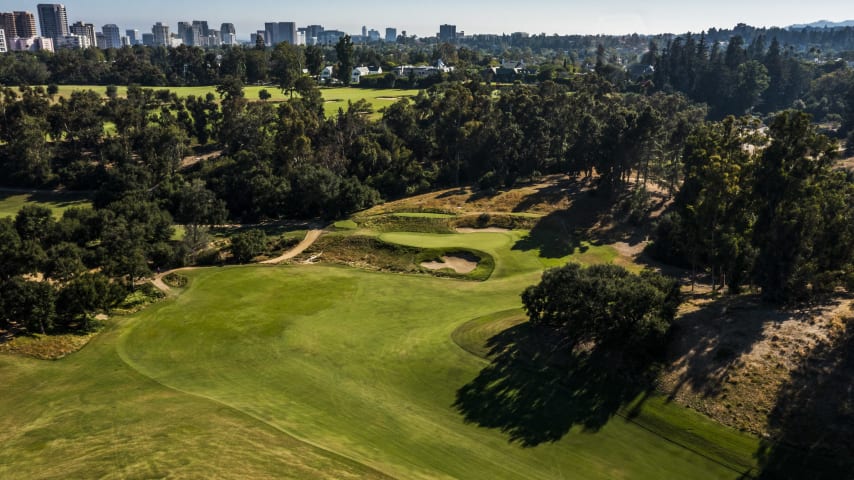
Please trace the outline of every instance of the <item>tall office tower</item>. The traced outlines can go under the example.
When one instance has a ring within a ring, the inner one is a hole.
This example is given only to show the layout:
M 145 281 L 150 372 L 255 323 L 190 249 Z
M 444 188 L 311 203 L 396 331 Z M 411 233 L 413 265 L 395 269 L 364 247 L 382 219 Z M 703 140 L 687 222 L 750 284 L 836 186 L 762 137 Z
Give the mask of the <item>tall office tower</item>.
M 201 37 L 206 37 L 210 35 L 210 32 L 207 21 L 203 21 L 193 20 L 192 24 L 193 24 L 194 27 L 198 27 L 200 32 Z
M 106 36 L 102 33 L 104 32 L 96 32 L 96 44 L 97 48 L 102 49 L 102 50 L 107 48 L 107 43 Z
M 33 13 L 26 11 L 17 11 L 13 12 L 18 37 L 26 38 L 37 37 L 37 29 L 35 17 Z
M 131 46 L 140 44 L 141 39 L 140 36 L 140 31 L 137 29 L 126 29 L 126 36 L 128 41 Z
M 68 35 L 69 33 L 66 9 L 63 4 L 38 4 L 37 8 L 42 37 L 54 39 L 55 38 Z
M 266 39 L 267 32 L 260 30 L 250 35 L 250 43 L 257 47 L 268 46 Z
M 153 33 L 142 33 L 142 45 L 150 47 L 155 46 L 154 35 Z
M 361 31 L 361 36 L 364 38 L 366 38 L 368 34 L 368 30 L 366 26 L 363 25 Z
M 121 37 L 119 27 L 114 24 L 107 24 L 102 27 L 102 32 L 105 38 L 105 48 L 115 48 L 117 49 L 122 47 Z
M 385 31 L 385 41 L 388 42 L 396 42 L 397 38 L 397 29 L 395 28 L 386 28 Z
M 450 25 L 446 24 L 444 25 L 440 25 L 439 38 L 440 42 L 453 42 L 456 38 L 456 25 Z
M 286 42 L 295 45 L 297 40 L 297 30 L 294 22 L 271 22 L 269 23 L 265 23 L 265 38 L 267 46 L 273 46 L 279 43 Z
M 6 40 L 5 30 L 0 25 L 0 53 L 6 53 L 10 50 L 9 49 L 7 45 Z
M 221 23 L 220 34 L 224 43 L 229 35 L 236 35 L 236 31 L 235 27 L 233 23 Z
M 15 21 L 15 17 L 13 13 L 4 13 L 0 12 L 0 29 L 3 29 L 4 33 L 2 37 L 5 45 L 7 46 L 7 50 L 17 36 L 17 30 Z
M 188 46 L 192 46 L 196 44 L 193 37 L 193 25 L 189 22 L 178 22 L 177 29 L 176 33 L 180 36 L 182 40 L 184 45 Z
M 83 23 L 82 21 L 78 21 L 70 26 L 70 32 L 75 35 L 88 37 L 88 46 L 96 46 L 96 37 L 94 25 L 90 23 Z
M 293 22 L 279 22 L 279 26 L 281 38 L 281 40 L 289 43 L 293 45 L 297 45 L 297 33 L 296 24 Z
M 170 37 L 169 26 L 165 25 L 161 22 L 157 22 L 152 28 L 153 40 L 153 46 L 166 46 L 170 45 Z

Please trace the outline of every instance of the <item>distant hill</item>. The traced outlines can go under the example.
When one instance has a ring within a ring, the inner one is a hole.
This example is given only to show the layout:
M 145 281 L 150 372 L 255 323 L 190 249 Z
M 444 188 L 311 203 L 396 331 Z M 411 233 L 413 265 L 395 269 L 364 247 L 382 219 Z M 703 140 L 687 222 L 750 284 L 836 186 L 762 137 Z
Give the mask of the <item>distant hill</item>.
M 786 27 L 789 29 L 817 28 L 835 28 L 854 27 L 854 20 L 848 20 L 840 22 L 834 22 L 826 20 L 820 20 L 815 22 L 807 24 L 797 24 Z

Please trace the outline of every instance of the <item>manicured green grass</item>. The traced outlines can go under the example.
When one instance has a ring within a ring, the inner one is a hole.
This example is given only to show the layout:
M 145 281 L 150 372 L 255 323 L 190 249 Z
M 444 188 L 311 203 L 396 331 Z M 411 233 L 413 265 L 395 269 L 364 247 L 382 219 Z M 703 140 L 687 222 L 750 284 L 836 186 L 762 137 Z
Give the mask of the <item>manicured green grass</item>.
M 576 424 L 558 440 L 524 447 L 501 430 L 467 423 L 454 405 L 459 390 L 477 378 L 488 362 L 459 345 L 478 343 L 519 320 L 520 290 L 537 280 L 545 264 L 534 251 L 513 249 L 525 233 L 417 234 L 396 232 L 379 235 L 385 241 L 436 249 L 472 248 L 494 256 L 496 273 L 485 283 L 417 275 L 376 273 L 345 267 L 313 265 L 229 267 L 186 271 L 190 285 L 179 295 L 130 317 L 114 320 L 110 328 L 81 351 L 56 363 L 0 355 L 0 478 L 73 478 L 77 477 L 338 478 L 505 478 L 739 478 L 730 465 L 751 465 L 758 442 L 662 400 L 646 400 L 636 414 L 657 419 L 674 432 L 690 430 L 693 435 L 674 441 L 618 415 L 593 434 Z M 479 318 L 463 336 L 458 329 Z M 722 463 L 720 451 L 735 461 Z
M 324 111 L 327 116 L 336 115 L 340 108 L 346 111 L 348 107 L 348 101 L 353 103 L 363 99 L 369 103 L 374 111 L 373 118 L 378 118 L 380 109 L 389 106 L 401 98 L 411 97 L 417 94 L 419 90 L 393 89 L 367 89 L 340 87 L 336 88 L 320 88 L 324 101 Z M 259 91 L 266 90 L 272 96 L 267 102 L 279 102 L 289 99 L 289 95 L 274 86 L 245 86 L 244 95 L 249 101 L 259 101 Z M 210 93 L 219 98 L 215 86 L 199 86 L 195 87 L 150 87 L 155 90 L 167 89 L 183 98 L 190 96 L 203 97 Z M 58 97 L 69 97 L 72 92 L 80 90 L 92 90 L 106 97 L 106 87 L 100 86 L 72 85 L 59 86 Z M 117 96 L 124 97 L 127 93 L 127 86 L 117 86 Z
M 87 207 L 91 206 L 90 197 L 89 193 L 71 192 L 35 191 L 28 193 L 22 193 L 17 190 L 6 190 L 0 189 L 0 218 L 15 216 L 22 207 L 26 205 L 40 205 L 45 206 L 51 209 L 56 217 L 60 217 L 65 210 L 74 207 Z

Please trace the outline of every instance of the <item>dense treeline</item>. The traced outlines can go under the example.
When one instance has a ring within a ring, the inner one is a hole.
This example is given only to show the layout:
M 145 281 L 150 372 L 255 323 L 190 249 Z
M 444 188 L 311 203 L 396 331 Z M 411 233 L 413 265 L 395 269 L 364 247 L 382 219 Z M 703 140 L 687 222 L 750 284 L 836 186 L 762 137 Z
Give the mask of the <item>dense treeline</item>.
M 652 252 L 660 259 L 710 272 L 715 286 L 726 284 L 733 293 L 749 285 L 758 285 L 767 299 L 777 301 L 796 301 L 834 292 L 837 287 L 854 288 L 854 174 L 832 168 L 839 146 L 816 130 L 805 113 L 787 111 L 774 118 L 765 133 L 751 120 L 730 117 L 719 123 L 710 123 L 695 131 L 687 141 L 684 158 L 685 180 L 676 198 L 673 211 L 661 220 Z

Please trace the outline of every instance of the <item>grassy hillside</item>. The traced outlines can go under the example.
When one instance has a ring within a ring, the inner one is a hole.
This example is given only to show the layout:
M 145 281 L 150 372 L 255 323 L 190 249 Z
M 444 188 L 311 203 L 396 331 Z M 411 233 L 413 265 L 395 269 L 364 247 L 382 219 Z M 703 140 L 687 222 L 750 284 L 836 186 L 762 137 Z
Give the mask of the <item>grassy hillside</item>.
M 494 275 L 486 282 L 372 272 L 330 265 L 214 268 L 186 272 L 191 284 L 180 295 L 129 318 L 114 321 L 111 328 L 79 352 L 55 363 L 0 355 L 0 413 L 0 477 L 41 478 L 79 477 L 356 478 L 736 478 L 753 466 L 758 440 L 725 428 L 659 397 L 615 397 L 593 377 L 580 379 L 584 388 L 570 391 L 546 372 L 513 367 L 497 373 L 479 345 L 518 323 L 519 292 L 538 280 L 542 268 L 574 258 L 590 262 L 614 258 L 604 247 L 547 259 L 522 241 L 525 233 L 515 232 L 434 235 L 391 232 L 380 235 L 381 240 L 429 248 L 475 248 L 496 258 Z M 509 394 L 492 402 L 488 395 L 475 398 L 483 404 L 460 406 L 458 400 L 490 371 Z M 472 420 L 471 409 L 496 416 Z

